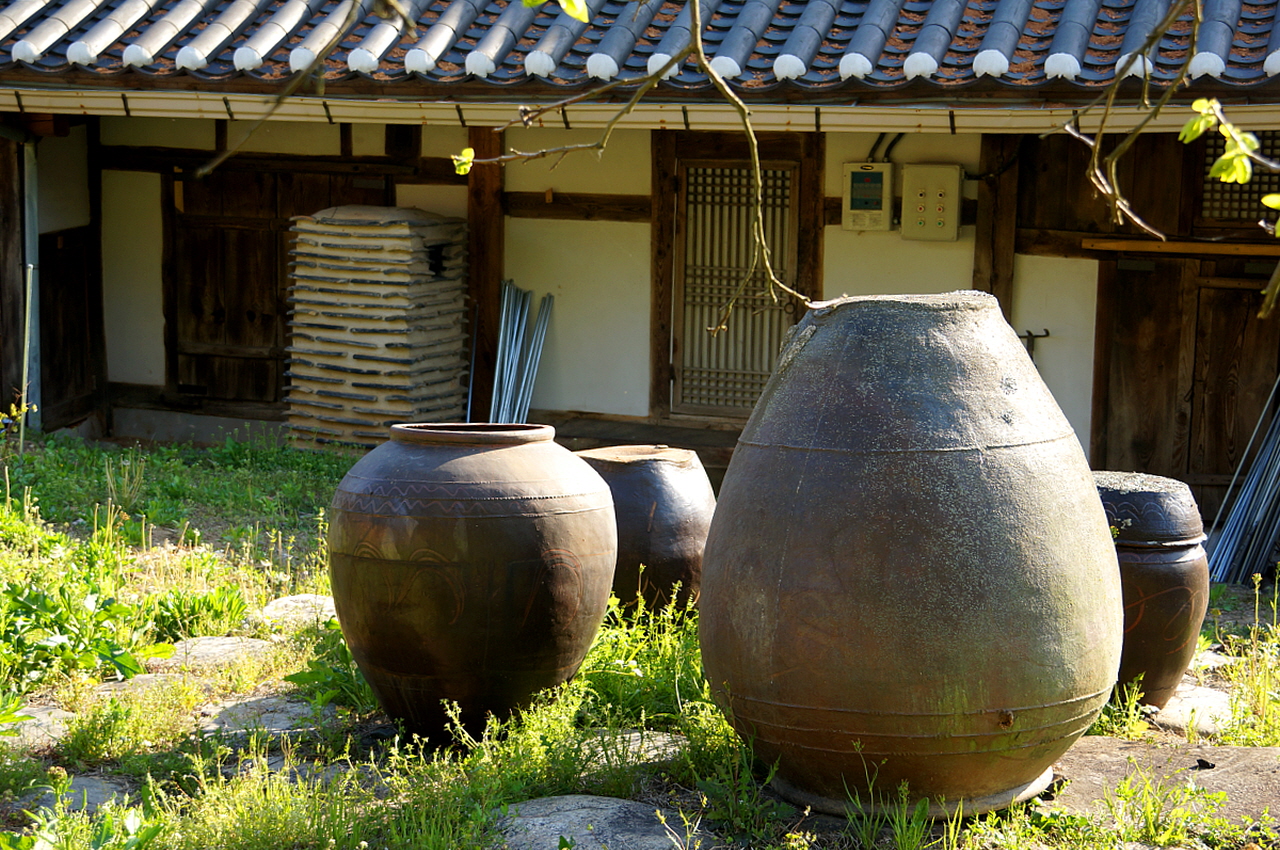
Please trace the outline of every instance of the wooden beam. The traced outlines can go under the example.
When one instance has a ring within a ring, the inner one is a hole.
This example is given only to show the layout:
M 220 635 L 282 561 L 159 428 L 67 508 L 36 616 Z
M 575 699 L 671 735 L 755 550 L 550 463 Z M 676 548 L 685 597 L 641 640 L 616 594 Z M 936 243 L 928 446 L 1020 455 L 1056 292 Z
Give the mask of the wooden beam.
M 25 293 L 25 272 L 23 264 L 23 206 L 21 157 L 23 145 L 8 138 L 0 137 L 0 256 L 7 258 L 0 266 L 0 409 L 7 411 L 21 387 Z
M 516 218 L 526 218 L 589 221 L 650 222 L 652 212 L 652 198 L 647 195 L 626 195 L 528 192 L 509 192 L 504 194 L 504 205 L 507 215 Z
M 1081 247 L 1086 250 L 1111 252 L 1144 253 L 1180 256 L 1226 255 L 1235 256 L 1280 257 L 1280 242 L 1256 243 L 1258 244 L 1152 240 L 1085 237 L 1081 241 Z
M 474 367 L 471 376 L 471 416 L 474 421 L 487 421 L 496 365 L 500 312 L 501 282 L 504 272 L 505 252 L 504 248 L 505 218 L 502 207 L 503 169 L 498 163 L 473 165 L 468 177 L 468 287 L 473 319 L 471 331 L 475 348 Z M 486 127 L 469 128 L 468 145 L 474 149 L 476 159 L 496 158 L 503 153 L 503 134 Z
M 672 301 L 674 269 L 675 213 L 677 192 L 676 153 L 678 133 L 651 130 L 651 181 L 652 201 L 651 224 L 651 274 L 652 278 L 650 326 L 651 348 L 650 379 L 650 416 L 662 419 L 670 416 L 672 367 L 671 354 L 672 330 Z
M 1017 156 L 1022 137 L 1017 135 L 983 134 L 979 168 L 984 176 L 978 187 L 978 201 L 972 281 L 974 289 L 991 293 L 997 297 L 1006 319 L 1012 319 L 1013 272 L 1016 235 L 1018 188 L 1018 171 Z
M 800 135 L 803 141 L 800 157 L 798 196 L 799 214 L 796 285 L 797 291 L 813 300 L 824 299 L 824 242 L 825 228 L 823 224 L 825 208 L 823 192 L 825 156 L 825 135 L 821 133 L 805 133 Z
M 418 166 L 395 162 L 385 157 L 304 156 L 300 155 L 255 153 L 234 155 L 219 167 L 220 171 L 260 171 L 409 176 L 416 175 Z M 104 146 L 101 148 L 103 169 L 172 173 L 174 169 L 193 170 L 208 163 L 215 155 L 214 151 L 152 147 Z

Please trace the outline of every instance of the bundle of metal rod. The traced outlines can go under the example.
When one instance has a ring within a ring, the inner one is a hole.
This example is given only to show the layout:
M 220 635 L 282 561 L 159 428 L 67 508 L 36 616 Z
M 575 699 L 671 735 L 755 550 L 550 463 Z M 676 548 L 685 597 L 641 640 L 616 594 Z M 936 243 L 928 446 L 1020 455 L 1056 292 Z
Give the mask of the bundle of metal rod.
M 490 407 L 489 422 L 522 423 L 526 421 L 554 297 L 546 294 L 541 300 L 531 333 L 528 327 L 532 293 L 515 286 L 512 281 L 504 280 L 502 284 L 498 347 L 493 394 Z
M 1210 575 L 1213 581 L 1244 583 L 1255 573 L 1261 573 L 1273 563 L 1272 553 L 1280 537 L 1280 416 L 1273 416 L 1270 424 L 1217 538 L 1212 544 L 1209 556 Z M 1261 418 L 1244 453 L 1246 458 L 1261 425 Z M 1240 474 L 1239 468 L 1224 498 L 1225 505 Z M 1264 409 L 1264 418 L 1277 391 L 1273 386 L 1272 397 Z M 1215 528 L 1221 516 L 1221 509 L 1214 521 Z

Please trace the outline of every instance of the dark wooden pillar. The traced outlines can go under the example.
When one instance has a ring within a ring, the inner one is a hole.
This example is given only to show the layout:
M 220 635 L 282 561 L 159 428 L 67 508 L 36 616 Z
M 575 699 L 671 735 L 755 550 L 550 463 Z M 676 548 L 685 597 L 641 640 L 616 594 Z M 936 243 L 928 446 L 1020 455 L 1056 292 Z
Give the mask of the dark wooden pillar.
M 675 218 L 675 202 L 677 191 L 676 154 L 676 132 L 655 129 L 651 134 L 651 268 L 652 284 L 650 326 L 651 348 L 650 415 L 659 419 L 667 417 L 670 411 L 672 369 L 671 354 L 672 330 L 672 296 L 674 268 Z
M 23 194 L 22 189 L 22 145 L 11 139 L 0 136 L 0 409 L 7 412 L 21 388 L 25 294 L 24 288 Z
M 504 248 L 505 220 L 502 201 L 503 171 L 499 164 L 480 164 L 473 166 L 468 177 L 468 229 L 469 233 L 468 288 L 474 320 L 472 331 L 476 354 L 471 379 L 472 392 L 471 415 L 474 421 L 487 421 L 495 371 L 500 313 L 500 293 L 505 254 Z M 474 149 L 476 159 L 495 158 L 503 153 L 503 135 L 486 126 L 469 129 L 469 146 Z
M 1018 135 L 998 134 L 983 134 L 979 169 L 984 177 L 979 184 L 973 272 L 973 288 L 996 295 L 1007 320 L 1011 321 L 1014 253 L 1017 223 L 1018 177 L 1017 153 L 1022 137 Z

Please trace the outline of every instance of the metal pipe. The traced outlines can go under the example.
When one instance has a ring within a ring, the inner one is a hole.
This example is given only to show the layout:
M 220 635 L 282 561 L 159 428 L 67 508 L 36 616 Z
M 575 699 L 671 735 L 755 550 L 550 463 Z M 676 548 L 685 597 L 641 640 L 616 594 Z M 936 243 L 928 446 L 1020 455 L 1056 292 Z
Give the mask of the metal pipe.
M 30 404 L 30 409 L 25 415 L 26 425 L 37 432 L 42 428 L 41 408 L 42 404 L 40 309 L 38 186 L 36 146 L 33 141 L 23 145 L 24 157 L 23 190 L 24 198 L 23 226 L 25 262 L 28 268 L 28 291 L 26 297 L 26 315 L 23 392 L 25 404 Z

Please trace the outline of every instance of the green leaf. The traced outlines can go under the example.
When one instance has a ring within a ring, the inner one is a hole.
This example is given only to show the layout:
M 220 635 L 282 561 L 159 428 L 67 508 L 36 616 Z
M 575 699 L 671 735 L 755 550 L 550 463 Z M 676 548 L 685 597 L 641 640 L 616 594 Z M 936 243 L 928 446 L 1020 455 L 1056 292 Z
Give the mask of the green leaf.
M 1273 193 L 1265 195 L 1261 198 L 1261 203 L 1270 208 L 1280 210 L 1280 194 Z
M 1213 126 L 1215 121 L 1212 115 L 1198 115 L 1189 119 L 1184 125 L 1179 134 L 1179 141 L 1185 143 L 1189 143 L 1197 139 Z
M 569 16 L 581 22 L 589 23 L 590 13 L 585 0 L 558 0 L 561 7 Z
M 451 156 L 455 168 L 455 172 L 459 175 L 466 175 L 470 173 L 475 156 L 475 152 L 473 148 L 467 147 L 459 154 Z M 528 4 L 526 0 L 526 5 L 537 5 L 535 4 Z
M 1212 113 L 1213 109 L 1217 102 L 1213 99 L 1199 98 L 1193 101 L 1191 108 L 1202 115 L 1208 115 Z

